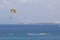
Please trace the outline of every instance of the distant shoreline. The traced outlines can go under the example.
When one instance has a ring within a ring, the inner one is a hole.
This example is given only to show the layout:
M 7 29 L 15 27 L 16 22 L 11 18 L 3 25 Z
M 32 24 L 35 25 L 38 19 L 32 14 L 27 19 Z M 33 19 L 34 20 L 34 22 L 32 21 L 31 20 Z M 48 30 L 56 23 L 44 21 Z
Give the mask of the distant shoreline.
M 19 23 L 21 24 L 0 24 L 1 25 L 59 25 L 60 23 L 26 23 L 28 24 L 24 23 Z

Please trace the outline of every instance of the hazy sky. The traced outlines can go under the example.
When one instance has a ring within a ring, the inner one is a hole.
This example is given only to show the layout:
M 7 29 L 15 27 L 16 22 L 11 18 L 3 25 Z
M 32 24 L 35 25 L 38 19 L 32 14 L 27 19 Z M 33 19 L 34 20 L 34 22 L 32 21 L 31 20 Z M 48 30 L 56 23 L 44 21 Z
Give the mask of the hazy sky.
M 60 0 L 0 0 L 0 24 L 4 24 L 8 23 L 6 24 L 11 23 L 33 23 L 46 22 L 55 22 L 60 21 Z M 10 19 L 10 14 L 11 14 L 10 10 L 11 8 L 15 8 L 17 12 L 16 14 L 12 16 L 12 19 Z

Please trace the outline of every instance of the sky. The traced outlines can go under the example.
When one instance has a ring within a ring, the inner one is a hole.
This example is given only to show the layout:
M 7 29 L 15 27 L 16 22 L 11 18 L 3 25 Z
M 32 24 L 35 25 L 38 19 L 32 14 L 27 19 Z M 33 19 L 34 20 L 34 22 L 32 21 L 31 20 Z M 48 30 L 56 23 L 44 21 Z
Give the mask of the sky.
M 14 24 L 15 22 L 15 24 L 24 23 L 34 23 L 47 22 L 59 22 L 60 20 L 60 0 L 0 0 L 0 24 L 10 24 L 10 23 Z M 12 15 L 11 14 L 10 9 L 11 9 L 14 8 L 16 9 L 16 14 Z M 12 18 L 13 19 L 10 19 L 10 15 Z

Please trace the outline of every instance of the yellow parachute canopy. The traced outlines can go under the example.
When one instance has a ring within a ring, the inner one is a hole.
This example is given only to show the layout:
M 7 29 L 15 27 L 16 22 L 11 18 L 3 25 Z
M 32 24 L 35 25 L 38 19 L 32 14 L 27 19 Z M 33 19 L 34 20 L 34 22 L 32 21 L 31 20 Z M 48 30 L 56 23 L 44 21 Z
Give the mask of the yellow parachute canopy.
M 11 11 L 11 13 L 15 14 L 16 12 L 16 10 L 14 9 L 9 10 Z

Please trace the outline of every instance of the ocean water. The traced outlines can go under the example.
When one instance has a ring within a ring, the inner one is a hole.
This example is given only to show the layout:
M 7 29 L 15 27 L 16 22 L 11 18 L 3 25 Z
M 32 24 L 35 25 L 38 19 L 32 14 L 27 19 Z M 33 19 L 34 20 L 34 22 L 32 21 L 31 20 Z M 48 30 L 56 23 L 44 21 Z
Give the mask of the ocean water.
M 46 24 L 40 25 L 32 24 L 34 25 L 28 24 L 24 25 L 14 24 L 10 25 L 6 24 L 7 25 L 0 25 L 0 40 L 60 40 L 60 26 L 57 24 Z M 39 34 L 42 33 L 44 34 Z

